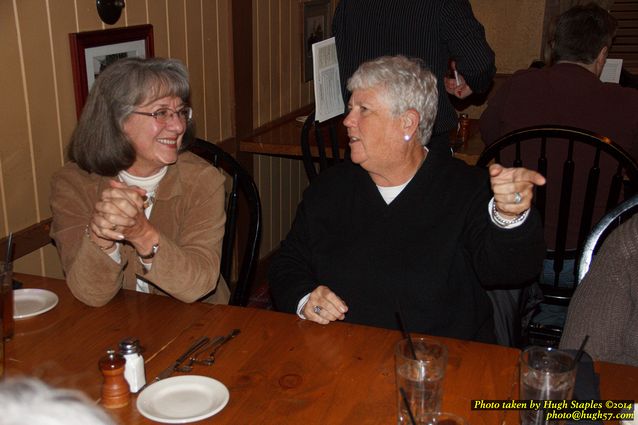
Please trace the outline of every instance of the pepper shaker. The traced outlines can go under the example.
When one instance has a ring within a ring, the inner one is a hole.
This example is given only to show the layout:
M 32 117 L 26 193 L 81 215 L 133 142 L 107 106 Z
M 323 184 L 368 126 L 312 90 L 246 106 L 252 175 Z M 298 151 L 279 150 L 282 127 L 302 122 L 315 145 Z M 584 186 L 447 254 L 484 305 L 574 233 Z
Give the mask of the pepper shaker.
M 119 349 L 120 353 L 124 358 L 126 363 L 125 364 L 124 376 L 129 385 L 131 393 L 137 393 L 146 383 L 145 377 L 144 362 L 143 358 L 140 353 L 140 347 L 139 340 L 135 338 L 126 338 L 119 343 Z
M 124 377 L 124 372 L 125 360 L 123 356 L 117 353 L 113 349 L 109 349 L 104 357 L 99 360 L 99 367 L 102 373 L 104 380 L 102 387 L 101 400 L 101 404 L 107 408 L 118 408 L 128 405 L 130 396 L 129 386 Z

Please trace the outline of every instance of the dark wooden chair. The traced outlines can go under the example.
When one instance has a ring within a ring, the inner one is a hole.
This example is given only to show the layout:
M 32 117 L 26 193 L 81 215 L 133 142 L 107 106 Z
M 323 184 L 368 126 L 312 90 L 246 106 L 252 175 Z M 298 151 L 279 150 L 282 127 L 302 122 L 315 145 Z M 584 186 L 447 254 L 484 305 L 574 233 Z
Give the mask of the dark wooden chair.
M 597 223 L 587 238 L 584 243 L 577 262 L 578 269 L 577 281 L 580 283 L 588 271 L 594 256 L 608 235 L 623 222 L 631 217 L 638 212 L 638 195 L 634 195 L 611 210 Z
M 201 139 L 196 139 L 188 144 L 187 149 L 224 171 L 230 176 L 232 184 L 228 196 L 226 208 L 227 219 L 222 247 L 221 268 L 221 273 L 231 288 L 231 294 L 230 305 L 247 306 L 258 258 L 261 229 L 261 205 L 258 190 L 253 179 L 232 156 L 214 144 Z M 242 257 L 234 262 L 234 253 L 239 250 L 239 238 L 245 243 Z M 247 226 L 237 229 L 240 216 L 247 217 Z M 236 262 L 238 266 L 237 279 L 233 279 L 233 266 Z
M 554 282 L 541 285 L 544 303 L 567 306 L 577 284 L 578 266 L 575 264 L 573 278 L 568 285 L 558 283 L 567 260 L 575 260 L 592 228 L 593 221 L 598 219 L 594 214 L 596 197 L 604 197 L 607 211 L 616 206 L 635 191 L 638 186 L 638 165 L 627 152 L 607 138 L 582 129 L 555 125 L 543 125 L 516 130 L 500 138 L 484 150 L 476 165 L 486 167 L 494 161 L 505 166 L 524 167 L 537 170 L 546 177 L 550 171 L 555 178 L 544 186 L 535 188 L 535 206 L 539 210 L 545 226 L 549 225 L 546 218 L 551 215 L 555 229 L 550 235 L 554 240 L 554 245 L 549 247 L 546 258 L 553 260 Z M 536 343 L 543 342 L 548 345 L 557 345 L 563 328 L 532 323 L 529 332 L 530 339 Z M 585 188 L 582 203 L 575 204 L 572 194 L 577 185 Z M 576 246 L 568 246 L 569 233 L 578 235 Z M 602 177 L 612 174 L 608 180 Z
M 11 259 L 16 260 L 53 242 L 49 235 L 51 227 L 52 218 L 48 218 L 14 233 L 13 234 Z M 6 258 L 6 250 L 8 241 L 8 237 L 0 239 L 0 258 Z
M 318 174 L 336 163 L 349 159 L 349 151 L 345 142 L 346 148 L 343 157 L 341 158 L 338 126 L 342 125 L 343 115 L 336 117 L 321 123 L 315 121 L 315 111 L 309 114 L 304 123 L 301 134 L 301 140 L 302 158 L 307 177 L 310 182 L 316 178 Z M 312 148 L 314 147 L 317 151 L 317 156 L 313 155 Z M 315 157 L 318 157 L 318 169 L 315 163 Z

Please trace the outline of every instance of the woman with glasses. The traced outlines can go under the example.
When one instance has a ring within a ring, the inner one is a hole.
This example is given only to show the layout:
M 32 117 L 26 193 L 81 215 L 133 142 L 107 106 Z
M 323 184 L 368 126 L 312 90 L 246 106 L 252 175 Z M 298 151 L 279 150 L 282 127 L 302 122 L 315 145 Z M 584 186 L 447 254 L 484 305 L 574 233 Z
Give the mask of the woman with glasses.
M 208 302 L 228 303 L 229 291 L 219 272 L 225 220 L 224 203 L 224 177 L 219 171 L 200 158 L 184 150 L 184 143 L 192 126 L 192 111 L 188 104 L 190 90 L 187 71 L 180 61 L 169 59 L 130 59 L 118 60 L 100 74 L 92 88 L 68 148 L 69 162 L 53 176 L 51 202 L 53 221 L 51 233 L 61 258 L 68 285 L 75 296 L 87 305 L 98 306 L 106 304 L 122 287 L 144 292 L 168 294 L 186 303 L 205 298 Z

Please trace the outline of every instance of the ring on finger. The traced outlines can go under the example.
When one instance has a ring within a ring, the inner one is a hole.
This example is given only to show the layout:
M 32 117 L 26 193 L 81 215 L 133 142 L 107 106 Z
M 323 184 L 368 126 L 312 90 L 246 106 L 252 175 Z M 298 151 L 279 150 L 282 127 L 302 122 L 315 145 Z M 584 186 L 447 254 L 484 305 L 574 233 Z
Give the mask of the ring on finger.
M 520 192 L 515 192 L 514 195 L 514 203 L 516 204 L 520 204 L 522 201 L 522 194 L 521 196 Z
M 317 305 L 316 304 L 313 308 L 313 312 L 318 315 L 320 315 L 321 311 L 322 311 L 322 307 Z

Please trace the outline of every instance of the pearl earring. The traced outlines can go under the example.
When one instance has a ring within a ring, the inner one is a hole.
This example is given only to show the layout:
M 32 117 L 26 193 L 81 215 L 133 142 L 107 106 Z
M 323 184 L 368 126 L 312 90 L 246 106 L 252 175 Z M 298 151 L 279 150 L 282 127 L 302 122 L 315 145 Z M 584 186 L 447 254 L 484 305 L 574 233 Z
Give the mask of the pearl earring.
M 407 142 L 411 139 L 411 138 L 412 137 L 407 134 L 406 133 L 403 137 L 404 141 Z

